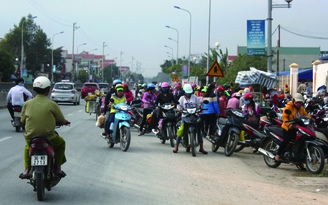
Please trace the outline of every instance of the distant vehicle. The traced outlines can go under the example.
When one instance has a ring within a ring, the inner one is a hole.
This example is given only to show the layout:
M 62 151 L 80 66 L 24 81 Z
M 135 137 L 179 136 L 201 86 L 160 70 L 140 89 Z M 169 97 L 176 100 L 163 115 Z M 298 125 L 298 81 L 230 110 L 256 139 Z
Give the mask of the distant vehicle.
M 61 81 L 63 82 L 59 82 L 55 84 L 52 90 L 51 95 L 51 99 L 57 103 L 72 103 L 75 105 L 79 105 L 80 103 L 80 98 L 81 96 L 79 91 L 81 90 L 79 89 L 77 89 L 75 83 L 70 82 L 65 80 Z
M 99 85 L 97 83 L 93 82 L 88 82 L 84 83 L 84 84 L 81 90 L 81 97 L 84 99 L 88 94 L 93 93 L 97 90 L 99 90 Z
M 98 83 L 100 90 L 100 92 L 104 92 L 102 93 L 107 94 L 109 92 L 110 88 L 109 84 L 107 83 Z

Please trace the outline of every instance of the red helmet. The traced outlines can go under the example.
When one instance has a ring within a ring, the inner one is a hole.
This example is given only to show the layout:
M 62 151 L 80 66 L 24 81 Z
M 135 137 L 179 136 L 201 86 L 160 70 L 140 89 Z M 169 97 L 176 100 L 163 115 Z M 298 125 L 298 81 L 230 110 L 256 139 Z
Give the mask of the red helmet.
M 127 83 L 123 83 L 123 87 L 126 88 L 128 88 L 128 84 Z
M 223 85 L 222 87 L 221 85 L 217 87 L 217 90 L 221 92 L 225 92 L 224 91 Z
M 246 93 L 244 97 L 245 99 L 252 100 L 253 99 L 253 95 L 250 91 L 249 93 Z
M 182 86 L 181 82 L 178 82 L 174 85 L 177 87 L 182 87 Z

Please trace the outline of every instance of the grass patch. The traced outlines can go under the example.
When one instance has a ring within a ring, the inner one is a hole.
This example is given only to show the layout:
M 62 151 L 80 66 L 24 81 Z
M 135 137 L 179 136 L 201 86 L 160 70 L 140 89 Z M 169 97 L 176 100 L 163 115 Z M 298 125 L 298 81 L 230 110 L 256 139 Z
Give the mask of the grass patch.
M 298 177 L 328 177 L 328 167 L 326 164 L 325 166 L 321 173 L 319 174 L 312 174 L 311 172 L 307 171 L 299 171 L 301 170 L 297 171 L 294 175 L 293 173 L 293 176 Z

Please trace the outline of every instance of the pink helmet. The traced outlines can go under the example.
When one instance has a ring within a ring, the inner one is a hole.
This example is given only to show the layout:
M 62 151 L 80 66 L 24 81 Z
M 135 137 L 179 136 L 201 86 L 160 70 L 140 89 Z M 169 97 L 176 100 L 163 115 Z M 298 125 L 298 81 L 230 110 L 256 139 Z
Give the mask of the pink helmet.
M 161 85 L 161 88 L 170 87 L 169 83 L 165 82 L 164 81 Z
M 182 87 L 182 86 L 181 82 L 178 82 L 174 85 L 177 87 Z

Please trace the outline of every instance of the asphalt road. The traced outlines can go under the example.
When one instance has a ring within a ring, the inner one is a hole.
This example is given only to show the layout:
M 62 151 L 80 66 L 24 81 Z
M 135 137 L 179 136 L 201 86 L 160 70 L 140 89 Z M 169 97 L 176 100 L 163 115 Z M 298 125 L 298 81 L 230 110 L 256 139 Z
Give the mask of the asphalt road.
M 163 144 L 151 134 L 138 137 L 136 129 L 131 128 L 132 138 L 130 147 L 127 152 L 122 152 L 117 144 L 111 149 L 107 147 L 107 143 L 98 135 L 103 131 L 95 126 L 95 114 L 90 115 L 84 112 L 85 101 L 81 99 L 81 105 L 75 106 L 68 104 L 59 105 L 67 119 L 72 122 L 71 127 L 63 127 L 57 130 L 66 141 L 67 147 L 66 153 L 68 161 L 62 168 L 68 174 L 59 184 L 50 191 L 45 193 L 45 203 L 56 204 L 82 205 L 87 204 L 180 204 L 311 204 L 326 204 L 328 200 L 328 178 L 303 178 L 294 176 L 298 171 L 295 166 L 283 165 L 276 169 L 269 168 L 265 164 L 260 154 L 254 154 L 248 149 L 240 153 L 235 153 L 230 157 L 225 157 L 221 147 L 216 154 L 210 151 L 211 147 L 210 143 L 205 140 L 205 149 L 210 152 L 207 156 L 200 153 L 193 157 L 180 146 L 179 154 L 173 154 L 169 143 Z M 24 141 L 22 132 L 16 133 L 9 121 L 9 113 L 3 108 L 0 112 L 0 151 L 0 204 L 37 204 L 36 194 L 26 180 L 22 180 L 17 177 L 23 170 L 23 153 Z

